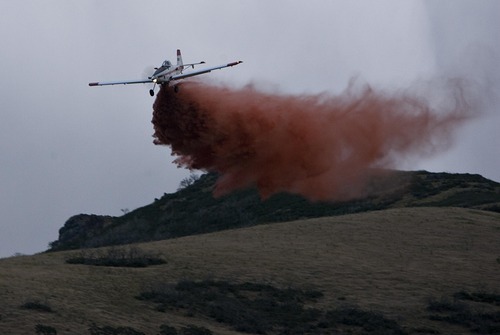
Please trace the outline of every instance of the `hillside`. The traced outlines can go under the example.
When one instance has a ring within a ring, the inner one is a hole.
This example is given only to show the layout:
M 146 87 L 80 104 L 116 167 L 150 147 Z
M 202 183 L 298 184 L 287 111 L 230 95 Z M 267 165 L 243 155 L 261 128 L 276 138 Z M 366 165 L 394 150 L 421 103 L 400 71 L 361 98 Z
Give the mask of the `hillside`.
M 393 208 L 430 206 L 445 207 L 450 206 L 470 208 L 500 212 L 500 184 L 478 175 L 465 174 L 431 173 L 424 171 L 411 172 L 393 171 L 370 182 L 365 198 L 342 202 L 311 202 L 301 196 L 286 194 L 279 194 L 262 201 L 255 190 L 251 189 L 237 192 L 217 199 L 213 198 L 212 191 L 216 178 L 213 174 L 204 175 L 193 184 L 173 194 L 166 194 L 149 205 L 137 209 L 119 217 L 80 214 L 70 218 L 60 230 L 58 240 L 51 243 L 50 251 L 64 250 L 158 240 L 267 223 L 346 214 Z
M 0 259 L 0 334 L 34 334 L 36 329 L 42 334 L 69 334 L 255 334 L 258 330 L 267 334 L 497 334 L 500 330 L 500 242 L 500 213 L 460 208 L 422 208 L 394 209 L 257 226 L 134 245 L 145 253 L 152 253 L 166 260 L 166 264 L 135 268 L 66 264 L 65 260 L 80 255 L 82 251 L 67 251 Z M 259 314 L 258 306 L 267 312 Z M 216 311 L 225 311 L 222 316 Z

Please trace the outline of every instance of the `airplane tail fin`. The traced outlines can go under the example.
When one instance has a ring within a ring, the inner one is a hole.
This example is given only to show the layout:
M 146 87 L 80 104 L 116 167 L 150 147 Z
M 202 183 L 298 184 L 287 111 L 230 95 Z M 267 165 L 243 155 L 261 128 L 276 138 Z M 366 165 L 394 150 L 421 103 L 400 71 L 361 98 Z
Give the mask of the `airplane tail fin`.
M 177 49 L 177 66 L 181 71 L 183 68 L 183 63 L 180 49 Z

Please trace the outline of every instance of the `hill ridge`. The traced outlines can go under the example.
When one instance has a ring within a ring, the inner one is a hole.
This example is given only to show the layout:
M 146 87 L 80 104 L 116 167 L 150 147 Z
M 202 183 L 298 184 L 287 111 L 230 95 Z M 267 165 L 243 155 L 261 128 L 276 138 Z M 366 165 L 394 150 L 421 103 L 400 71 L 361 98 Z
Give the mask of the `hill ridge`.
M 301 196 L 289 194 L 277 194 L 265 200 L 260 199 L 255 189 L 242 190 L 217 199 L 212 196 L 212 190 L 218 177 L 214 174 L 203 174 L 198 180 L 174 193 L 164 195 L 150 204 L 136 209 L 118 217 L 84 214 L 75 215 L 69 219 L 59 231 L 59 238 L 50 244 L 50 251 L 106 246 L 166 239 L 177 237 L 274 222 L 284 222 L 292 220 L 355 213 L 392 208 L 429 206 L 434 207 L 461 207 L 500 212 L 500 184 L 476 174 L 431 173 L 426 171 L 390 171 L 370 181 L 367 187 L 367 197 L 339 202 L 311 202 Z

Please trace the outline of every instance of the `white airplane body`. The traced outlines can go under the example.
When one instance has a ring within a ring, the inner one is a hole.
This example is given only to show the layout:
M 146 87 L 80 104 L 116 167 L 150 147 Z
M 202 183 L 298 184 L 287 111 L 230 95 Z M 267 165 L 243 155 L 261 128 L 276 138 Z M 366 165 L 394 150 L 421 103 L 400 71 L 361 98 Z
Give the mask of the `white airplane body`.
M 137 84 L 144 83 L 154 83 L 153 89 L 150 90 L 150 95 L 154 97 L 154 89 L 157 84 L 165 85 L 171 82 L 190 77 L 208 73 L 214 70 L 230 67 L 240 64 L 243 61 L 237 61 L 223 65 L 186 73 L 182 73 L 184 69 L 190 67 L 194 69 L 194 65 L 205 64 L 204 60 L 197 63 L 183 64 L 181 53 L 179 49 L 177 51 L 177 63 L 175 67 L 169 60 L 165 60 L 159 68 L 155 68 L 155 72 L 146 79 L 138 80 L 121 81 L 101 82 L 93 82 L 89 83 L 89 86 L 96 86 Z M 178 87 L 174 85 L 174 89 L 177 91 Z

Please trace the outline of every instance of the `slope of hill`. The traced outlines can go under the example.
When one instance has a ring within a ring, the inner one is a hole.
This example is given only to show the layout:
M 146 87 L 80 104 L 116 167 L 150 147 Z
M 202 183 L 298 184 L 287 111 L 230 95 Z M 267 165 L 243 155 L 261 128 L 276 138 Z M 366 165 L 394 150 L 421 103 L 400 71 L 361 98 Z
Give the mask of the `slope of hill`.
M 500 213 L 460 208 L 422 208 L 403 208 L 256 226 L 135 245 L 145 252 L 155 253 L 166 260 L 166 264 L 141 268 L 106 267 L 65 263 L 65 259 L 80 255 L 81 251 L 52 252 L 33 256 L 14 257 L 0 260 L 0 333 L 7 334 L 52 334 L 149 334 L 200 334 L 254 334 L 261 323 L 268 326 L 260 333 L 275 334 L 329 334 L 334 333 L 369 334 L 498 334 L 500 327 L 500 242 Z M 264 304 L 267 316 L 258 313 L 256 307 Z M 288 296 L 295 300 L 286 304 L 281 302 Z M 223 317 L 216 312 L 221 309 L 227 313 Z
M 354 213 L 392 208 L 430 206 L 450 206 L 472 208 L 500 212 L 500 184 L 477 175 L 465 174 L 431 173 L 425 171 L 411 172 L 393 171 L 370 182 L 368 194 L 365 198 L 342 202 L 311 202 L 301 196 L 286 194 L 279 194 L 262 201 L 255 190 L 244 190 L 216 199 L 211 194 L 217 177 L 212 174 L 204 175 L 193 184 L 173 194 L 166 194 L 149 205 L 139 208 L 120 217 L 116 217 L 80 214 L 69 219 L 60 230 L 58 240 L 51 243 L 51 251 L 124 244 L 137 242 L 158 240 L 273 222 L 283 222 L 292 220 Z

